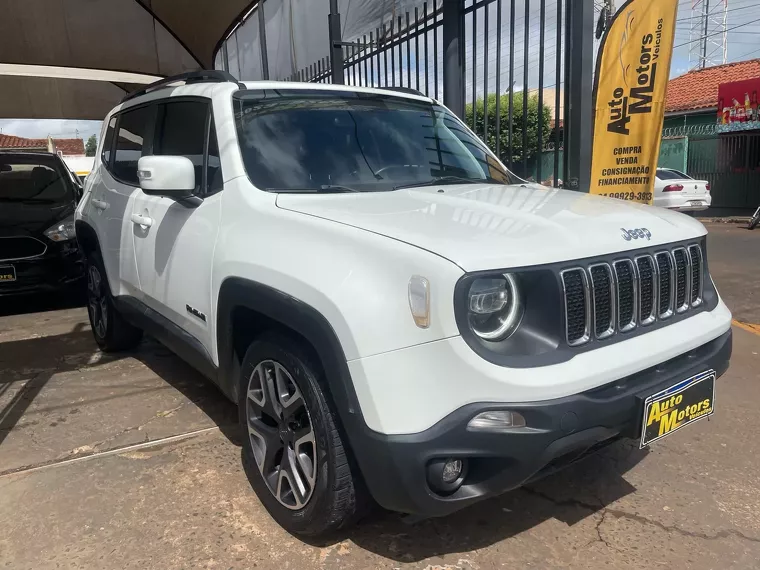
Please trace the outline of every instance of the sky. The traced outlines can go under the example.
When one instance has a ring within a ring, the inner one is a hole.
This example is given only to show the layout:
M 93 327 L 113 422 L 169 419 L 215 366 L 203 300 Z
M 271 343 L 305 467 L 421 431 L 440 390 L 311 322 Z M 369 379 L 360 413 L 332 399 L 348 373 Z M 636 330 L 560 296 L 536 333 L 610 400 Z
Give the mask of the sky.
M 0 133 L 8 135 L 12 135 L 29 138 L 46 138 L 49 134 L 55 138 L 81 138 L 85 140 L 92 134 L 99 136 L 102 121 L 60 120 L 46 120 L 15 119 L 11 120 L 0 120 Z
M 727 42 L 727 62 L 742 61 L 748 59 L 760 58 L 760 0 L 724 0 L 728 3 L 726 12 Z M 690 35 L 695 21 L 694 16 L 700 14 L 691 10 L 692 0 L 680 0 L 676 26 L 675 45 L 671 68 L 671 77 L 679 76 L 690 70 L 689 48 L 697 43 L 688 44 L 696 35 Z M 722 56 L 710 41 L 720 38 L 718 24 L 711 21 L 708 26 L 708 54 L 714 52 L 715 63 L 722 63 Z M 711 14 L 722 17 L 723 2 L 719 0 L 711 0 Z
M 471 64 L 474 49 L 477 62 L 475 78 L 470 64 L 466 76 L 466 101 L 471 102 L 474 84 L 476 98 L 484 95 L 486 74 L 489 92 L 494 92 L 497 73 L 497 1 L 488 6 L 488 31 L 485 25 L 485 9 L 479 9 L 474 31 L 471 13 L 465 17 L 465 42 L 466 62 Z M 527 86 L 530 90 L 538 87 L 538 67 L 542 55 L 544 59 L 544 89 L 552 89 L 556 84 L 556 52 L 557 0 L 546 0 L 545 37 L 543 55 L 539 49 L 540 17 L 538 0 L 532 0 L 529 5 Z M 727 62 L 760 57 L 760 0 L 723 0 L 728 2 L 726 17 L 728 32 Z M 0 133 L 32 138 L 55 137 L 79 137 L 86 140 L 91 134 L 99 134 L 101 122 L 68 120 L 0 120 Z M 697 45 L 692 40 L 701 33 L 692 29 L 697 12 L 692 12 L 692 4 L 699 0 L 680 0 L 676 26 L 675 45 L 671 68 L 671 78 L 685 73 L 694 65 L 689 59 L 689 45 Z M 525 6 L 527 0 L 515 0 L 514 86 L 516 91 L 522 90 L 526 78 L 524 60 Z M 501 45 L 501 64 L 498 70 L 501 92 L 506 91 L 509 83 L 510 1 L 502 0 Z M 721 13 L 722 0 L 713 0 L 710 4 L 713 9 Z M 717 24 L 708 25 L 708 35 L 716 39 Z M 433 55 L 432 34 L 429 34 L 428 59 L 432 61 Z M 442 59 L 442 34 L 438 33 L 438 58 Z M 397 75 L 406 76 L 406 64 L 404 60 Z M 442 98 L 442 78 L 439 73 L 438 82 L 439 94 Z M 431 76 L 430 94 L 434 95 L 434 84 Z M 244 26 L 252 26 L 256 18 L 249 20 Z M 484 55 L 488 51 L 488 64 L 486 67 Z M 715 59 L 719 61 L 723 56 L 716 52 Z M 420 58 L 425 47 L 420 42 Z M 616 0 L 617 7 L 621 6 L 624 0 Z M 413 66 L 417 55 L 412 53 Z M 710 43 L 708 53 L 715 48 Z

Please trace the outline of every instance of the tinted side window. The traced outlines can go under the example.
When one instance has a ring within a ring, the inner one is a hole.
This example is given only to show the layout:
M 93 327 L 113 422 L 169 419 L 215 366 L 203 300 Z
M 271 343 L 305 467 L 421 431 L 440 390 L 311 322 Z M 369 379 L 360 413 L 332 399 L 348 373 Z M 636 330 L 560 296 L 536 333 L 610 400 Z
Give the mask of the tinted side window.
M 139 185 L 137 174 L 138 159 L 144 154 L 151 138 L 148 132 L 151 126 L 153 107 L 143 107 L 122 113 L 119 117 L 118 131 L 112 174 L 122 181 L 130 184 Z
M 102 149 L 102 159 L 105 164 L 110 164 L 110 160 L 113 144 L 113 140 L 116 122 L 116 118 L 115 116 L 110 119 L 103 144 Z
M 0 201 L 7 203 L 26 203 L 49 204 L 53 207 L 72 200 L 73 196 L 72 189 L 73 184 L 67 172 L 52 159 L 43 155 L 39 158 L 21 155 L 16 157 L 12 153 L 6 156 L 0 156 Z
M 207 178 L 207 194 L 213 194 L 223 189 L 223 181 L 220 156 L 214 121 L 212 116 L 210 124 L 208 147 Z
M 193 101 L 178 101 L 165 103 L 159 106 L 157 118 L 157 133 L 153 151 L 154 155 L 162 155 L 183 156 L 191 160 L 195 168 L 196 194 L 201 192 L 203 181 L 204 150 L 207 130 L 207 117 L 209 105 L 205 102 Z

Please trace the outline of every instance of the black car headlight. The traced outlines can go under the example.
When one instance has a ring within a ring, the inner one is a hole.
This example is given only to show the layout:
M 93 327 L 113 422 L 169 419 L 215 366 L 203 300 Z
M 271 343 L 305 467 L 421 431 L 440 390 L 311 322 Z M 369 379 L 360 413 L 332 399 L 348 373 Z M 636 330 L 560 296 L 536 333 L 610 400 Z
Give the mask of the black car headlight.
M 535 366 L 536 357 L 555 351 L 561 342 L 562 324 L 562 309 L 561 288 L 555 272 L 542 268 L 525 268 L 518 271 L 477 272 L 463 276 L 455 286 L 454 303 L 456 321 L 462 337 L 472 349 L 488 360 L 497 364 L 513 366 Z
M 476 336 L 485 341 L 498 341 L 506 339 L 515 332 L 523 316 L 524 306 L 516 277 L 510 273 L 506 274 L 476 279 L 470 284 L 467 301 L 469 327 Z

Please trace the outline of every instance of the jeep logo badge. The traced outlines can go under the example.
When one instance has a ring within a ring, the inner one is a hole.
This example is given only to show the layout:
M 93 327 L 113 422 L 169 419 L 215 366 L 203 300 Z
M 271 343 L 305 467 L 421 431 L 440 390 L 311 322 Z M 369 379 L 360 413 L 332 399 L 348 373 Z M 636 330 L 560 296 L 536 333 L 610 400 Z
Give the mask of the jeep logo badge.
M 622 237 L 627 241 L 638 239 L 642 239 L 646 238 L 647 240 L 651 240 L 651 232 L 646 228 L 636 228 L 627 230 L 624 228 L 620 228 L 622 233 Z

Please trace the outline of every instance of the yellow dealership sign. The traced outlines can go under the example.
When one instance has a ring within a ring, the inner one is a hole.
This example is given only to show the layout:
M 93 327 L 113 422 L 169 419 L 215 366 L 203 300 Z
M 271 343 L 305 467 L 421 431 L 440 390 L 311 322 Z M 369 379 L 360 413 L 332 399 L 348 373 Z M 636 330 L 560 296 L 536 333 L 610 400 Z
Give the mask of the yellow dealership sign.
M 590 193 L 650 204 L 653 202 L 653 189 L 662 131 L 666 90 L 669 77 L 678 0 L 629 0 L 616 13 L 602 42 L 597 62 L 594 93 L 594 112 L 595 116 Z

